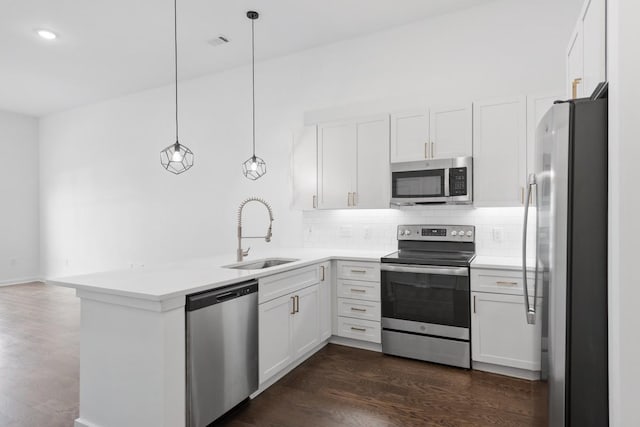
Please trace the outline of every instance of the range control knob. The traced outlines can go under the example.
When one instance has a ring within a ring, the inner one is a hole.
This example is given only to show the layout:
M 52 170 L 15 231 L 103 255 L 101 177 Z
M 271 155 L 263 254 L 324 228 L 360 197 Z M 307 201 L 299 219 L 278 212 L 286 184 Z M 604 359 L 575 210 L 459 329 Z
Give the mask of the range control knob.
M 457 236 L 458 233 L 456 231 L 452 231 L 451 234 L 453 236 Z
M 411 231 L 408 229 L 407 228 L 404 232 L 405 235 L 407 236 L 411 235 Z
M 472 237 L 473 234 L 472 231 L 467 231 L 466 235 L 468 236 L 466 237 Z
M 460 230 L 458 234 L 459 234 L 460 237 L 464 237 L 465 234 L 463 230 Z

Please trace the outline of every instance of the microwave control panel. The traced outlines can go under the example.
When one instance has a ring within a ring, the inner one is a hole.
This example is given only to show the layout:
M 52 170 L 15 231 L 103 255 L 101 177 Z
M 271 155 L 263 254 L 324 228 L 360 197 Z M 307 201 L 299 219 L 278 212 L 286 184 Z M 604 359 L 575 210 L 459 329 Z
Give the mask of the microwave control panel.
M 467 169 L 465 166 L 460 168 L 449 168 L 449 196 L 462 196 L 467 195 Z

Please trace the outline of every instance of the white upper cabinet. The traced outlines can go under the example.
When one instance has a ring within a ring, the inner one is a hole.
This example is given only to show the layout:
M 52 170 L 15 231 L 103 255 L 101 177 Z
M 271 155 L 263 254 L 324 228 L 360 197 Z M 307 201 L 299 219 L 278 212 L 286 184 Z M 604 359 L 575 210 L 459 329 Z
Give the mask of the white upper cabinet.
M 582 84 L 584 67 L 583 56 L 583 35 L 582 31 L 575 31 L 572 35 L 570 44 L 567 53 L 567 67 L 568 89 L 567 97 L 572 98 L 578 98 L 583 97 L 583 89 L 584 85 Z
M 293 195 L 292 204 L 292 208 L 298 210 L 309 210 L 315 208 L 317 203 L 317 126 L 307 126 L 293 134 L 292 159 L 291 158 Z
M 470 103 L 465 105 L 438 107 L 431 107 L 430 112 L 430 153 L 432 158 L 448 158 L 464 156 L 472 156 L 472 106 Z
M 385 115 L 357 122 L 357 186 L 354 190 L 353 207 L 362 208 L 388 208 L 390 197 L 390 183 L 389 138 L 389 116 Z
M 318 125 L 318 196 L 317 207 L 323 209 L 337 209 L 351 207 L 353 189 L 356 185 L 357 173 L 356 167 L 357 153 L 356 140 L 357 130 L 356 123 L 352 121 Z
M 428 109 L 417 109 L 391 115 L 391 153 L 390 157 L 391 163 L 439 158 L 447 158 L 472 155 L 472 107 L 470 103 L 454 106 L 432 107 Z
M 589 0 L 582 15 L 583 23 L 583 41 L 584 45 L 583 60 L 584 66 L 583 81 L 585 96 L 590 96 L 593 92 L 599 83 L 606 80 L 606 0 Z
M 430 136 L 429 123 L 429 109 L 417 109 L 391 115 L 391 125 L 390 154 L 391 162 L 398 162 L 422 160 L 430 158 L 430 151 L 429 140 Z
M 587 97 L 591 95 L 598 84 L 606 79 L 606 0 L 586 0 L 581 11 L 578 21 L 569 42 L 567 53 L 567 97 Z
M 318 191 L 317 208 L 324 209 L 357 208 L 385 208 L 389 206 L 390 178 L 389 155 L 389 115 L 379 116 L 335 123 L 318 125 Z
M 514 98 L 498 99 L 474 102 L 473 115 L 474 197 L 474 204 L 482 206 L 518 206 L 524 202 L 524 190 L 526 181 L 527 119 L 526 97 L 512 97 Z

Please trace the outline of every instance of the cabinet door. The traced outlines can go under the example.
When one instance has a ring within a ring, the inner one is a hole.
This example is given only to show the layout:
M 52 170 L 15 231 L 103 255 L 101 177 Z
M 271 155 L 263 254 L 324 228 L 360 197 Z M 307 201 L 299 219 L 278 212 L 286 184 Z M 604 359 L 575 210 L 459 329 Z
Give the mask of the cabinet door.
M 578 82 L 576 89 L 575 97 L 579 98 L 584 96 L 583 90 L 584 66 L 583 58 L 584 48 L 582 26 L 582 22 L 580 21 L 575 32 L 572 34 L 567 52 L 567 97 L 572 98 L 574 94 L 572 89 L 574 81 Z
M 389 154 L 389 116 L 385 115 L 367 120 L 358 121 L 357 126 L 357 187 L 354 198 L 354 205 L 359 208 L 388 208 L 390 200 L 390 188 L 391 184 Z
M 323 209 L 337 209 L 350 207 L 350 193 L 354 191 L 356 179 L 356 123 L 352 121 L 320 125 L 318 129 L 318 203 L 317 207 Z
M 590 96 L 593 92 L 599 83 L 606 80 L 606 0 L 588 0 L 582 17 L 583 39 L 583 86 L 582 90 L 583 96 Z
M 260 383 L 264 382 L 277 373 L 289 365 L 293 360 L 293 352 L 291 339 L 293 303 L 293 299 L 291 295 L 286 295 L 259 305 L 259 361 Z
M 540 320 L 534 325 L 529 325 L 526 320 L 523 296 L 474 292 L 472 292 L 472 360 L 533 371 L 540 371 L 541 331 Z M 538 310 L 541 310 L 541 298 L 538 298 Z M 542 317 L 538 315 L 538 320 Z
M 327 262 L 320 265 L 321 274 L 320 275 L 321 280 L 319 284 L 320 290 L 320 301 L 319 305 L 320 315 L 320 340 L 327 340 L 332 334 L 332 287 L 332 282 L 330 266 L 330 262 Z
M 429 113 L 428 109 L 417 109 L 391 115 L 391 121 L 390 158 L 391 162 L 397 162 L 423 160 L 429 157 Z
M 320 343 L 320 315 L 319 311 L 320 299 L 320 286 L 316 284 L 295 293 L 294 297 L 297 297 L 297 312 L 293 315 L 292 332 L 293 358 L 297 359 Z
M 526 177 L 526 100 L 523 96 L 512 98 L 475 102 L 473 108 L 473 135 L 474 171 L 474 204 L 481 206 L 517 206 L 524 203 L 524 193 Z
M 293 189 L 292 208 L 298 210 L 310 210 L 316 208 L 317 184 L 317 126 L 307 126 L 293 134 L 292 161 L 291 160 L 292 174 L 292 183 Z
M 548 94 L 544 95 L 527 96 L 527 175 L 534 171 L 535 165 L 534 163 L 535 159 L 536 130 L 542 118 L 553 105 L 554 101 L 564 98 L 559 92 L 555 95 Z
M 442 107 L 432 107 L 430 110 L 430 140 L 431 146 L 430 150 L 433 158 L 447 158 L 465 156 L 472 156 L 472 107 L 470 103 L 466 105 Z

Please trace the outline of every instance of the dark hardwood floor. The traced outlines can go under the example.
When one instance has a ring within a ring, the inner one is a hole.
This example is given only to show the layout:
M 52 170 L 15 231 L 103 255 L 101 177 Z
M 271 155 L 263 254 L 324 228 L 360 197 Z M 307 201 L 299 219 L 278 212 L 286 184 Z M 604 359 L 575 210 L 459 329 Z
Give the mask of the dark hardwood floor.
M 382 355 L 378 353 L 334 345 L 329 345 L 255 399 L 225 419 L 222 424 L 235 427 L 268 426 L 295 427 L 352 426 L 356 427 L 403 426 L 544 426 L 546 413 L 546 389 L 542 384 L 474 371 L 468 371 Z M 71 427 L 78 414 L 78 364 L 79 301 L 72 290 L 38 284 L 0 287 L 0 427 L 60 426 Z
M 546 426 L 546 390 L 543 384 L 475 371 L 470 371 L 388 356 L 377 353 L 330 344 L 225 421 L 224 425 L 240 427 L 255 426 L 327 427 L 332 426 L 360 426 L 365 427 L 390 426 Z

